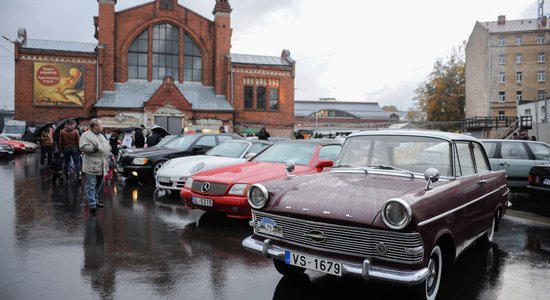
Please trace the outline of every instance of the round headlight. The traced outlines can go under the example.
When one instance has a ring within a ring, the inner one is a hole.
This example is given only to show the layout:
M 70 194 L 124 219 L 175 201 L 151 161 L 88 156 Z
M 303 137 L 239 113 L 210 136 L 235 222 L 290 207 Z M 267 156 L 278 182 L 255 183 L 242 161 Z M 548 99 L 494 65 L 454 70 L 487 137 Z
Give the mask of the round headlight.
M 407 226 L 410 222 L 412 217 L 412 212 L 410 207 L 408 203 L 401 199 L 391 199 L 384 203 L 382 210 L 382 218 L 385 224 L 392 229 L 398 230 L 403 228 Z
M 262 185 L 260 184 L 254 184 L 249 188 L 247 196 L 248 200 L 248 202 L 252 208 L 256 209 L 260 209 L 264 207 L 267 201 L 268 197 L 267 189 Z

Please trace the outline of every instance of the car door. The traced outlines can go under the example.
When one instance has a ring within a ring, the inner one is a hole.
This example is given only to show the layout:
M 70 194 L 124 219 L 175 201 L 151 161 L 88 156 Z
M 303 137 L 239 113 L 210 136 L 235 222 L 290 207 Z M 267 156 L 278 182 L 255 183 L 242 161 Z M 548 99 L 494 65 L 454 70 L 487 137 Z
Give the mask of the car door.
M 481 145 L 466 141 L 457 141 L 455 144 L 456 153 L 455 160 L 455 167 L 457 180 L 460 180 L 460 189 L 463 194 L 463 211 L 462 211 L 464 223 L 463 242 L 466 242 L 462 246 L 466 247 L 481 231 L 482 226 L 485 221 L 485 203 L 487 179 L 477 171 L 475 161 L 475 149 L 481 147 Z M 487 169 L 488 165 L 484 167 Z
M 500 147 L 500 157 L 498 163 L 499 170 L 505 170 L 507 174 L 508 185 L 511 187 L 527 187 L 529 170 L 535 165 L 535 161 L 531 156 L 524 142 L 516 141 L 502 141 Z

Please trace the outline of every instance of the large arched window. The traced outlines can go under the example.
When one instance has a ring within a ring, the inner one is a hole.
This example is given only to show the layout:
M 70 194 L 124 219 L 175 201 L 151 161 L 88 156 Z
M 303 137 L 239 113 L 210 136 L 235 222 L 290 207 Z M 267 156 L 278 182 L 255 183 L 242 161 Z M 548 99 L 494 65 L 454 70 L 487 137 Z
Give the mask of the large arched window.
M 151 79 L 163 79 L 167 76 L 171 76 L 176 80 L 180 80 L 180 70 L 183 66 L 183 80 L 200 82 L 202 77 L 202 57 L 199 49 L 192 39 L 185 32 L 183 35 L 183 43 L 181 40 L 181 32 L 179 28 L 170 24 L 165 23 L 163 24 L 157 24 L 152 27 L 152 31 L 151 40 L 149 40 L 149 31 L 145 30 L 133 41 L 128 51 L 128 79 L 147 79 L 149 74 Z M 183 48 L 183 62 L 179 59 Z M 150 54 L 152 59 L 149 65 L 148 58 Z M 150 64 L 151 69 L 147 68 Z

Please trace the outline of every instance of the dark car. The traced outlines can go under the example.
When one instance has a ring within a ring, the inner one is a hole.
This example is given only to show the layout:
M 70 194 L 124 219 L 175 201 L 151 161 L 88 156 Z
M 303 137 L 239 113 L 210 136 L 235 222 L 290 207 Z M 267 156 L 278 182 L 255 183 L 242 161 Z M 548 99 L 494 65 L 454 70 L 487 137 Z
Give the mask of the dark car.
M 530 169 L 527 189 L 530 195 L 535 198 L 541 198 L 550 199 L 550 166 L 546 165 L 547 166 L 535 166 Z
M 118 167 L 123 176 L 129 179 L 137 179 L 141 181 L 154 181 L 156 173 L 163 165 L 167 161 L 174 158 L 186 156 L 203 154 L 213 147 L 225 141 L 235 139 L 241 139 L 243 138 L 235 134 L 187 134 L 180 135 L 171 140 L 163 146 L 140 149 L 134 149 L 130 152 L 128 152 L 121 156 L 118 161 Z
M 442 272 L 467 248 L 480 238 L 488 242 L 492 241 L 499 221 L 507 210 L 509 192 L 504 171 L 492 171 L 482 143 L 470 136 L 431 131 L 411 131 L 385 130 L 354 133 L 347 138 L 335 164 L 329 172 L 300 176 L 290 176 L 284 179 L 252 185 L 248 190 L 248 201 L 252 209 L 253 235 L 243 240 L 242 244 L 248 250 L 273 259 L 275 267 L 281 274 L 289 276 L 299 275 L 307 269 L 343 277 L 351 277 L 400 285 L 415 286 L 422 298 L 435 299 L 440 285 Z

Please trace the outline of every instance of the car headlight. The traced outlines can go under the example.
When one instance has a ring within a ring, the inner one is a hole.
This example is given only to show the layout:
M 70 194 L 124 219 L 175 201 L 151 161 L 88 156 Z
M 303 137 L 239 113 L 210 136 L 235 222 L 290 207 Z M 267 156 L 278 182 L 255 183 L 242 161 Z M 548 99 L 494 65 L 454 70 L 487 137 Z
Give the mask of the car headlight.
M 233 195 L 244 195 L 247 185 L 248 184 L 234 184 L 229 191 L 228 194 Z
M 403 228 L 407 226 L 410 222 L 412 218 L 412 212 L 410 207 L 408 203 L 401 199 L 394 198 L 386 201 L 382 207 L 382 218 L 385 224 L 392 229 L 398 230 Z
M 148 158 L 143 158 L 137 157 L 133 159 L 132 162 L 133 165 L 146 165 L 148 162 Z
M 192 189 L 193 179 L 194 178 L 188 177 L 185 182 L 184 187 L 185 188 L 190 190 Z
M 256 209 L 260 209 L 264 207 L 267 202 L 268 198 L 268 194 L 267 190 L 263 185 L 259 184 L 254 184 L 249 188 L 247 196 L 248 202 L 252 208 Z

